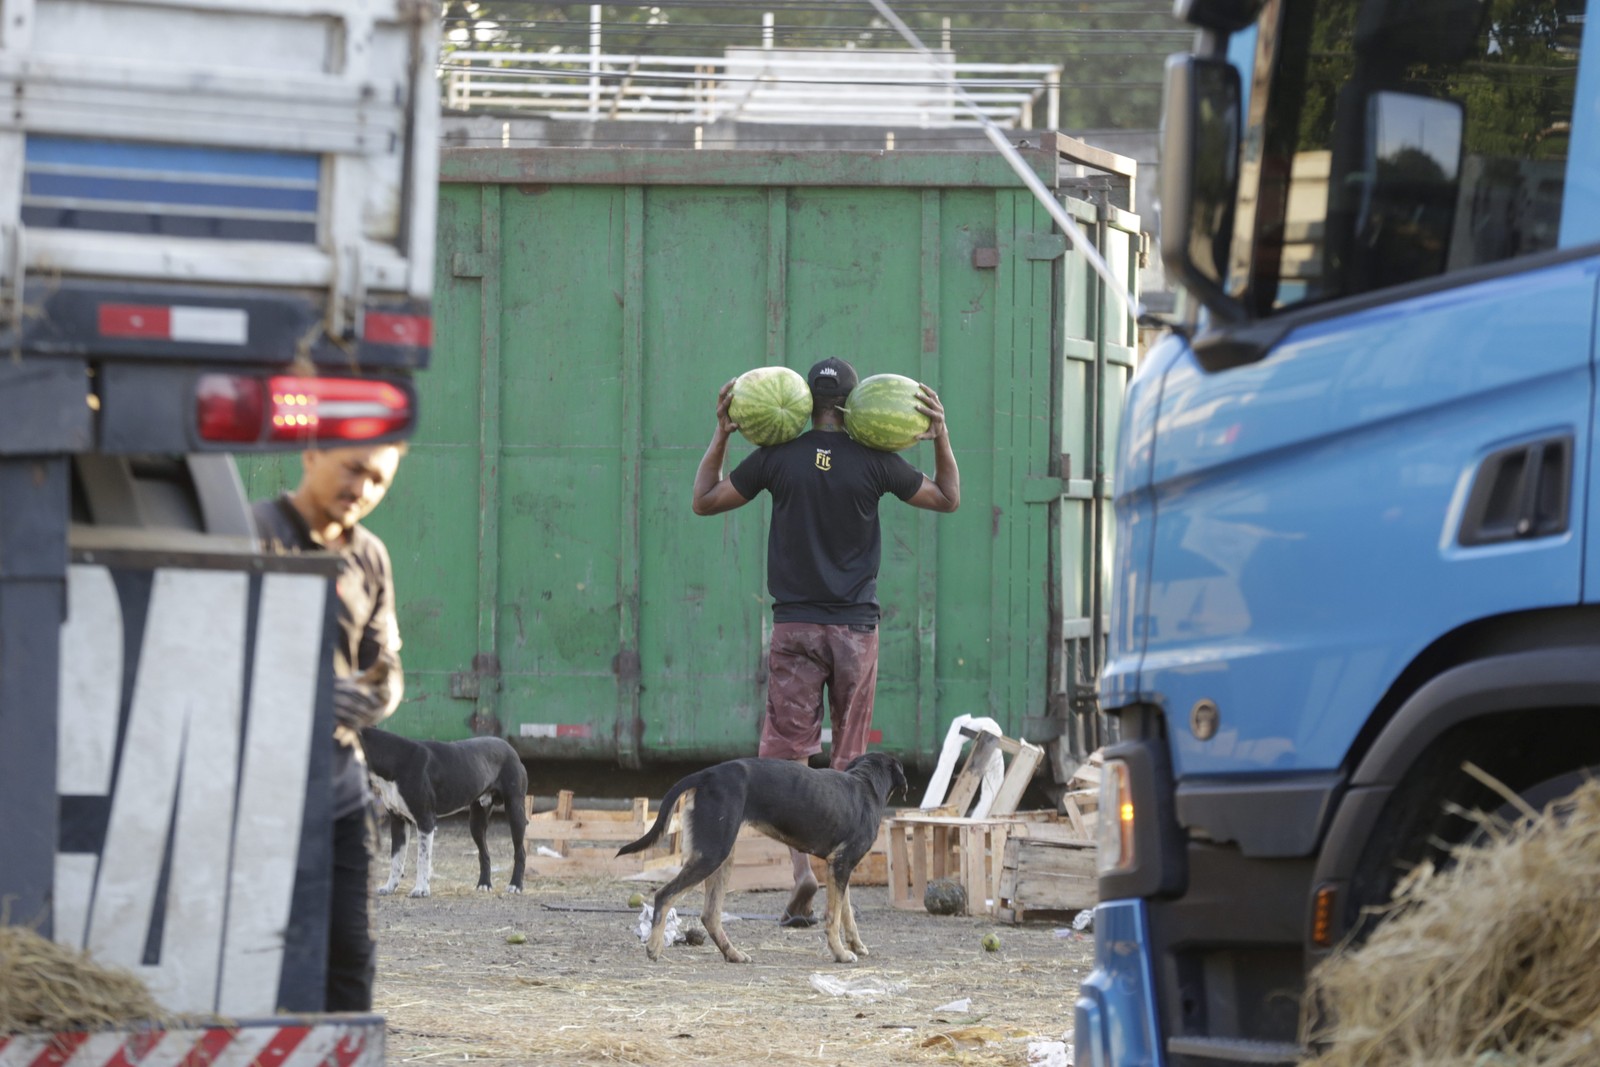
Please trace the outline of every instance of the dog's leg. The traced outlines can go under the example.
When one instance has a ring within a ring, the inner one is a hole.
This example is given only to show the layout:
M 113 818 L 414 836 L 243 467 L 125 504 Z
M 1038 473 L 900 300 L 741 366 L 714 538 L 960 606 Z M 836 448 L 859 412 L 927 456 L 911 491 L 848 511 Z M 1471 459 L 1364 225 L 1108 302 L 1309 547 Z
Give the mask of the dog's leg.
M 676 900 L 688 889 L 702 882 L 720 867 L 727 854 L 712 857 L 693 850 L 692 839 L 689 852 L 681 871 L 657 892 L 654 902 L 654 913 L 651 931 L 647 943 L 647 957 L 653 961 L 659 959 L 664 948 L 665 927 L 666 917 Z
M 849 870 L 842 870 L 839 862 L 831 859 L 827 866 L 827 906 L 825 922 L 825 929 L 828 947 L 838 963 L 857 963 L 857 955 L 845 947 L 841 937 L 841 929 L 845 922 L 843 915 L 848 908 L 847 891 Z
M 705 881 L 704 903 L 701 919 L 707 933 L 729 963 L 746 963 L 750 961 L 750 957 L 733 946 L 723 927 L 721 920 L 723 902 L 732 869 L 733 860 L 731 854 Z
M 513 865 L 510 881 L 506 891 L 510 893 L 521 893 L 523 889 L 526 855 L 527 814 L 525 804 L 526 785 L 512 791 L 505 798 L 507 820 L 512 837 L 513 849 Z
M 492 891 L 491 867 L 487 839 L 489 816 L 489 797 L 481 797 L 469 806 L 469 828 L 472 839 L 477 848 L 480 867 L 479 878 L 476 887 L 478 891 L 487 892 Z
M 389 877 L 386 883 L 376 890 L 377 895 L 388 895 L 394 892 L 403 876 L 411 824 L 397 814 L 390 812 L 388 818 L 391 841 L 391 863 Z
M 850 875 L 853 871 L 853 866 L 851 871 L 846 873 L 840 881 L 842 888 L 841 894 L 842 900 L 841 917 L 843 928 L 843 939 L 846 945 L 861 957 L 870 956 L 869 951 L 860 937 L 853 905 L 850 899 L 849 886 Z
M 430 887 L 432 870 L 432 856 L 435 832 L 435 827 L 430 824 L 427 829 L 418 826 L 417 874 L 414 887 L 409 895 L 414 898 L 419 897 L 427 897 L 431 895 Z

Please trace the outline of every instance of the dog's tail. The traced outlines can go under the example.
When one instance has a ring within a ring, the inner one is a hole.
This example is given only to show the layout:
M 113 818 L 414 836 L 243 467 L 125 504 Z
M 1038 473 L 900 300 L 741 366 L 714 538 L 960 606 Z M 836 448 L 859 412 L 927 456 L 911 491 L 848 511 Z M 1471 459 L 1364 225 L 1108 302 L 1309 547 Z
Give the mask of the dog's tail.
M 669 788 L 661 802 L 657 818 L 648 831 L 641 837 L 619 848 L 616 855 L 620 856 L 640 852 L 654 845 L 662 836 L 668 824 L 677 801 L 682 794 L 696 785 L 703 772 L 697 772 L 682 779 Z

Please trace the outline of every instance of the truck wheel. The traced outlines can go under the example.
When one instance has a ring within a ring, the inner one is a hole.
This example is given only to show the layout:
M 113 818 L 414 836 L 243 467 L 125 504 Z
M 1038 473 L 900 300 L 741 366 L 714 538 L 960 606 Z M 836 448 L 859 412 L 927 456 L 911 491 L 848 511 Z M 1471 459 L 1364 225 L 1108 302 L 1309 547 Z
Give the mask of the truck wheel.
M 1587 782 L 1600 777 L 1600 766 L 1575 770 L 1547 779 L 1519 792 L 1520 804 L 1507 801 L 1491 814 L 1493 822 L 1503 827 L 1513 827 L 1530 809 L 1563 821 L 1572 809 L 1570 795 Z M 1481 825 L 1468 836 L 1465 843 L 1474 847 L 1488 842 L 1491 833 Z
M 1391 797 L 1351 879 L 1344 911 L 1344 928 L 1362 941 L 1390 900 L 1401 877 L 1424 861 L 1445 866 L 1456 847 L 1488 841 L 1481 813 L 1513 824 L 1523 811 L 1462 767 L 1469 761 L 1516 793 L 1528 806 L 1540 811 L 1567 796 L 1589 777 L 1600 777 L 1600 743 L 1595 739 L 1593 712 L 1549 714 L 1549 734 L 1527 731 L 1524 720 L 1475 723 L 1447 734 L 1406 773 L 1403 783 Z

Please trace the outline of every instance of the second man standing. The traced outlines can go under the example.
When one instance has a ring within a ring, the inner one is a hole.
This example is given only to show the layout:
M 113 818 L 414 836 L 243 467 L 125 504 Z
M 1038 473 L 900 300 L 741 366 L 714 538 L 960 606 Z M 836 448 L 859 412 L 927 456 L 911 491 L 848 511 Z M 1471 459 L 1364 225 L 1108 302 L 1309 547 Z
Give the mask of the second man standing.
M 722 470 L 729 437 L 739 428 L 729 415 L 731 380 L 718 392 L 715 432 L 696 472 L 692 508 L 697 515 L 715 515 L 741 507 L 765 490 L 774 498 L 768 540 L 767 583 L 774 611 L 765 715 L 757 754 L 802 762 L 820 751 L 823 690 L 827 689 L 832 731 L 830 766 L 840 770 L 865 751 L 871 722 L 877 673 L 879 604 L 875 589 L 882 551 L 878 501 L 889 493 L 912 506 L 936 512 L 955 512 L 960 500 L 960 480 L 940 401 L 932 389 L 920 384 L 917 409 L 931 421 L 922 438 L 934 442 L 934 475 L 927 477 L 898 454 L 870 449 L 847 436 L 841 409 L 859 377 L 849 362 L 831 357 L 815 364 L 806 377 L 813 397 L 812 428 L 788 443 L 755 449 L 725 478 Z M 796 888 L 779 922 L 787 926 L 815 925 L 812 899 L 819 888 L 806 855 L 791 849 Z

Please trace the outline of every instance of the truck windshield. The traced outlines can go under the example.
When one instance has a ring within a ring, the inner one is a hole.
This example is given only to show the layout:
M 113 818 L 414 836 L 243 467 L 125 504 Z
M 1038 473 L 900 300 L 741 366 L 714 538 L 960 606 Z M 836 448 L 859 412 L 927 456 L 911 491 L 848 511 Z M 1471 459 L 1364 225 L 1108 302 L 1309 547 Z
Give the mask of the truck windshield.
M 1249 79 L 1238 214 L 1229 277 L 1233 292 L 1259 316 L 1555 248 L 1560 225 L 1583 17 L 1583 0 L 1268 0 L 1258 25 Z

